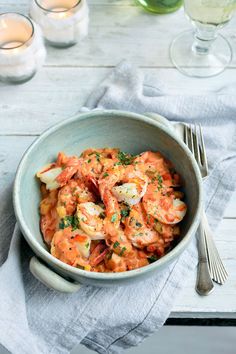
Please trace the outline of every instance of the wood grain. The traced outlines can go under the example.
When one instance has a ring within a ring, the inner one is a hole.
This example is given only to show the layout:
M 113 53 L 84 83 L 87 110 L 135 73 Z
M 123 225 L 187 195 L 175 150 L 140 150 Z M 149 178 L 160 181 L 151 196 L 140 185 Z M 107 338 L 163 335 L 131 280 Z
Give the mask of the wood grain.
M 89 95 L 108 74 L 113 69 L 107 68 L 79 68 L 81 67 L 69 68 L 45 67 L 30 81 L 22 85 L 11 85 L 7 86 L 0 83 L 0 135 L 11 134 L 38 134 L 52 125 L 76 113 L 84 103 Z M 217 91 L 226 85 L 235 83 L 236 78 L 232 73 L 232 69 L 227 71 L 221 75 L 221 80 L 217 77 L 210 79 L 206 79 L 198 80 L 182 76 L 176 69 L 145 68 L 141 68 L 147 77 L 148 82 L 152 81 L 155 86 L 160 82 L 164 82 L 172 94 L 184 93 L 191 94 L 202 94 Z
M 131 1 L 122 2 L 108 1 L 103 1 L 100 5 L 99 1 L 89 1 L 90 13 L 90 20 L 89 35 L 83 42 L 78 45 L 65 50 L 60 49 L 56 50 L 51 47 L 47 47 L 48 55 L 46 65 L 53 66 L 74 66 L 91 67 L 98 66 L 102 67 L 113 66 L 120 62 L 124 58 L 128 59 L 140 66 L 149 67 L 164 67 L 168 68 L 173 66 L 169 56 L 169 47 L 171 42 L 176 35 L 182 31 L 187 30 L 192 28 L 184 13 L 183 9 L 171 14 L 163 16 L 154 15 L 145 11 L 139 6 L 135 6 L 135 3 Z M 27 14 L 29 7 L 29 3 L 25 1 L 17 2 L 17 6 L 12 0 L 8 4 L 7 2 L 0 8 L 6 11 L 18 11 Z M 229 25 L 221 31 L 230 41 L 235 51 L 236 45 L 235 27 L 236 19 L 232 19 Z M 229 66 L 236 67 L 236 57 Z

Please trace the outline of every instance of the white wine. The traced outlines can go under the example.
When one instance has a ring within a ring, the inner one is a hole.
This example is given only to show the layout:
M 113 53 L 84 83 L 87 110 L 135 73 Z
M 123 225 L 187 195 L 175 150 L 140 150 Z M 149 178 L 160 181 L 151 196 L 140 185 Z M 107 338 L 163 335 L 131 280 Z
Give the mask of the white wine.
M 185 10 L 188 16 L 194 21 L 201 22 L 199 23 L 218 26 L 223 25 L 230 21 L 236 6 L 236 0 L 185 0 L 184 4 L 185 6 Z
M 154 13 L 166 14 L 167 13 L 173 12 L 177 10 L 182 6 L 183 0 L 137 0 L 145 9 Z

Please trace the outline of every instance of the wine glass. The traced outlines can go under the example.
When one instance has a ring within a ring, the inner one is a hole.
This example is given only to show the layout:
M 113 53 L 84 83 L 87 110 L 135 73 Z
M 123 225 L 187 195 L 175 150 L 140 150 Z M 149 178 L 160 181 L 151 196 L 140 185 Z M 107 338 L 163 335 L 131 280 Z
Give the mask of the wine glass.
M 230 20 L 236 7 L 236 0 L 184 0 L 184 4 L 185 12 L 193 24 L 194 30 L 186 31 L 178 35 L 173 41 L 170 48 L 170 54 L 173 64 L 185 75 L 196 77 L 209 77 L 214 76 L 220 73 L 228 66 L 232 59 L 232 49 L 228 40 L 218 33 L 218 30 L 225 26 Z

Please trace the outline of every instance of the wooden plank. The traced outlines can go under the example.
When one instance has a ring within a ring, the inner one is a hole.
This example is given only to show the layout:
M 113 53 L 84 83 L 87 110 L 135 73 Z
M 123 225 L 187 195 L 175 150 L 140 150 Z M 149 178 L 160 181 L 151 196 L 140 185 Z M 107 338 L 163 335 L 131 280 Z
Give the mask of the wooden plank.
M 80 108 L 90 93 L 93 88 L 98 85 L 108 72 L 108 69 L 62 69 L 54 68 L 50 69 L 46 68 L 41 71 L 33 80 L 23 85 L 8 86 L 0 84 L 0 99 L 2 103 L 0 109 L 0 134 L 37 134 L 57 122 L 76 113 Z
M 224 219 L 222 222 L 216 235 L 216 243 L 220 254 L 228 271 L 229 277 L 226 283 L 222 286 L 216 284 L 214 292 L 206 297 L 201 297 L 195 292 L 194 288 L 196 276 L 196 272 L 192 274 L 187 280 L 183 290 L 176 301 L 173 311 L 172 317 L 179 317 L 179 315 L 186 317 L 215 317 L 236 318 L 236 271 L 235 273 L 236 265 L 236 259 L 235 255 L 236 247 L 236 240 L 235 236 L 236 224 L 236 219 L 228 220 Z
M 235 218 L 236 216 L 236 192 L 234 192 L 229 203 L 225 212 L 225 217 L 228 218 Z
M 190 278 L 186 280 L 183 290 L 177 300 L 171 317 L 226 317 L 236 318 L 236 299 L 235 295 L 236 289 L 236 275 L 235 271 L 236 265 L 236 241 L 235 237 L 236 221 L 236 214 L 234 219 L 224 219 L 221 224 L 215 236 L 218 249 L 222 257 L 230 276 L 228 280 L 224 286 L 220 286 L 216 285 L 215 290 L 209 297 L 201 297 L 197 295 L 194 289 L 195 279 L 196 274 L 191 274 Z M 0 234 L 2 235 L 4 229 L 4 237 L 8 237 L 12 231 L 13 227 L 12 217 L 13 213 L 11 198 L 11 190 L 16 168 L 23 153 L 28 146 L 36 138 L 32 136 L 2 136 L 0 139 L 0 226 Z
M 0 134 L 21 134 L 25 135 L 30 134 L 38 134 L 50 126 L 76 113 L 86 100 L 89 95 L 112 70 L 107 68 L 64 68 L 48 67 L 42 69 L 32 80 L 22 85 L 7 85 L 0 82 Z M 186 93 L 191 94 L 195 94 L 218 91 L 222 87 L 228 84 L 232 84 L 235 80 L 232 70 L 227 70 L 221 75 L 221 79 L 217 78 L 197 80 L 183 76 L 176 69 L 167 69 L 143 68 L 142 70 L 147 76 L 148 81 L 158 86 L 158 82 L 164 82 L 171 94 Z
M 174 67 L 169 57 L 169 46 L 173 38 L 180 32 L 192 28 L 182 9 L 177 12 L 164 16 L 156 16 L 145 11 L 139 6 L 135 6 L 130 2 L 126 2 L 122 6 L 120 1 L 118 6 L 113 2 L 104 2 L 100 5 L 98 1 L 90 3 L 90 26 L 89 35 L 87 39 L 78 45 L 65 50 L 56 50 L 52 47 L 48 47 L 48 54 L 46 65 L 55 66 L 82 66 L 86 67 L 101 66 L 114 66 L 125 57 L 140 66 L 163 67 Z M 1 9 L 5 11 L 18 11 L 24 13 L 28 13 L 29 4 L 24 1 L 16 4 L 11 2 L 1 6 Z M 230 40 L 234 50 L 236 49 L 235 30 L 236 17 L 222 31 Z M 236 67 L 236 58 L 231 62 L 231 67 Z

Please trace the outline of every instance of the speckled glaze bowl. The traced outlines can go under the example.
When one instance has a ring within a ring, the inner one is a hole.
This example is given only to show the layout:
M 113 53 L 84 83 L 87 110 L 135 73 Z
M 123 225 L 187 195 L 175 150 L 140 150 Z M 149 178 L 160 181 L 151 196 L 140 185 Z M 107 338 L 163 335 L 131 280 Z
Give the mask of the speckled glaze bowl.
M 109 286 L 129 284 L 147 277 L 154 273 L 159 272 L 178 257 L 184 251 L 197 228 L 199 221 L 202 201 L 201 178 L 197 165 L 190 152 L 175 132 L 171 125 L 165 118 L 152 114 L 140 115 L 128 112 L 118 111 L 106 111 L 99 110 L 75 116 L 54 126 L 43 133 L 29 148 L 24 155 L 17 170 L 13 195 L 15 214 L 21 230 L 26 240 L 36 255 L 30 262 L 30 269 L 34 276 L 49 287 L 59 291 L 70 292 L 77 291 L 83 283 L 98 286 Z M 63 151 L 68 154 L 79 154 L 85 149 L 91 147 L 107 147 L 118 147 L 125 151 L 135 154 L 148 150 L 159 151 L 172 161 L 177 171 L 181 174 L 184 184 L 184 189 L 188 210 L 181 227 L 181 238 L 178 244 L 167 254 L 157 261 L 145 267 L 130 271 L 119 273 L 100 273 L 84 271 L 65 264 L 51 255 L 43 241 L 39 226 L 39 209 L 40 195 L 39 184 L 35 177 L 36 172 L 50 161 L 54 161 L 59 151 Z

